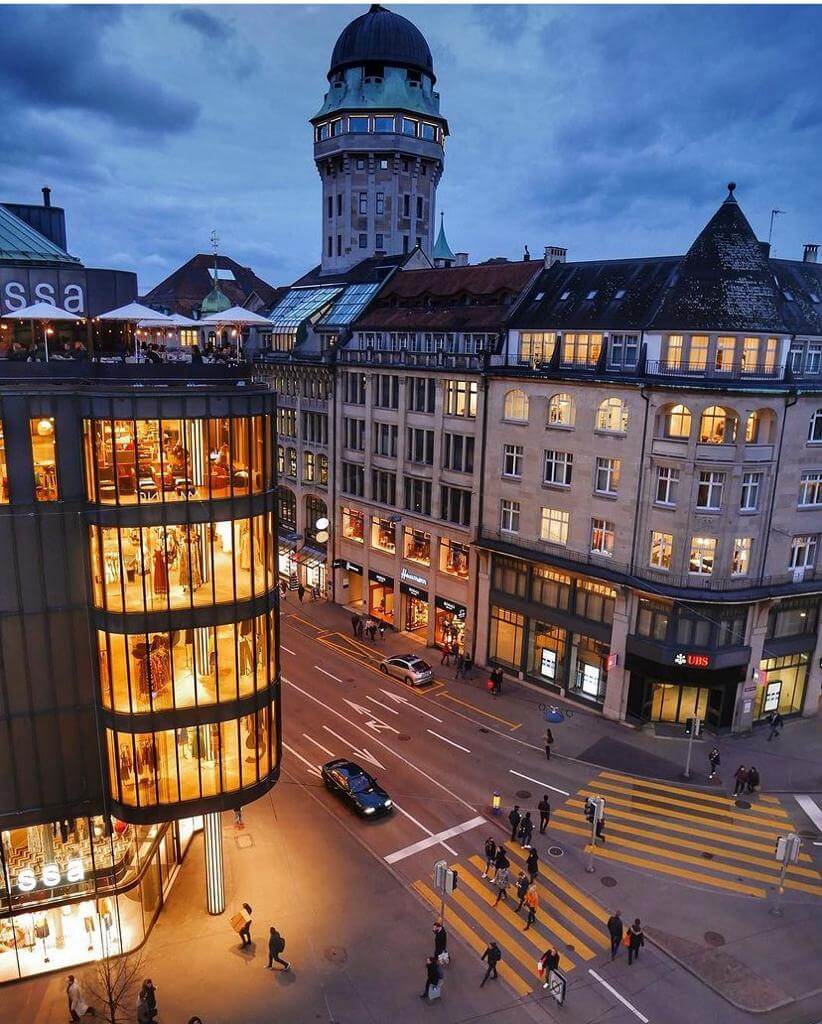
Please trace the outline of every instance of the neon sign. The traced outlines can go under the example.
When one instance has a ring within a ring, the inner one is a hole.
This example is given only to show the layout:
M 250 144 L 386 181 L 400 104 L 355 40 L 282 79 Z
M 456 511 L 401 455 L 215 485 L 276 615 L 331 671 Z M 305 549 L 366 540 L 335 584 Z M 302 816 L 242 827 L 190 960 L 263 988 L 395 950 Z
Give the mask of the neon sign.
M 674 660 L 675 664 L 679 666 L 685 666 L 695 668 L 706 669 L 710 667 L 710 655 L 690 652 L 680 652 L 675 655 Z

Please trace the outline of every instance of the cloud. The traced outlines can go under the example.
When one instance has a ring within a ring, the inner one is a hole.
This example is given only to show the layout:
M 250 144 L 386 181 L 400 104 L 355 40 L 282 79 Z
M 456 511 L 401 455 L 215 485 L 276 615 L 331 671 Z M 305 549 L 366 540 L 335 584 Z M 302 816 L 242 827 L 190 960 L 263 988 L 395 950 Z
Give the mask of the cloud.
M 217 18 L 202 8 L 192 7 L 186 7 L 175 11 L 174 16 L 176 20 L 192 28 L 205 39 L 211 42 L 219 40 L 224 40 L 234 34 L 231 26 Z

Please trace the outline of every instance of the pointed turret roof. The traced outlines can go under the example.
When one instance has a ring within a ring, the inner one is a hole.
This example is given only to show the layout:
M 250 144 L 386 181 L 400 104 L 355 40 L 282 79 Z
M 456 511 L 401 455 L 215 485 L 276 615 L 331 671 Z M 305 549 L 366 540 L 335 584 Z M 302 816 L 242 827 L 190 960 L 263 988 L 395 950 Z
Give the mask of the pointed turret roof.
M 444 213 L 441 213 L 441 222 L 439 231 L 432 254 L 432 259 L 436 261 L 439 260 L 447 261 L 451 263 L 455 262 L 456 258 L 449 245 L 444 230 Z
M 663 330 L 770 331 L 785 333 L 788 329 L 781 311 L 782 300 L 764 247 L 757 239 L 734 195 L 735 183 L 729 183 L 727 197 L 697 238 L 681 261 L 649 327 Z

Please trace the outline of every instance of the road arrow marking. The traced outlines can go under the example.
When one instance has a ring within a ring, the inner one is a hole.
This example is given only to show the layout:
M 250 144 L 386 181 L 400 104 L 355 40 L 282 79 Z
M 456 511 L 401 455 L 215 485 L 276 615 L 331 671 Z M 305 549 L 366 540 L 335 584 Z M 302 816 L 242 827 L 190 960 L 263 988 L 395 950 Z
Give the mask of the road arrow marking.
M 390 713 L 397 715 L 400 713 L 396 709 L 392 708 L 377 700 L 373 697 L 369 695 L 366 695 L 366 699 L 368 699 Z
M 327 671 L 319 666 L 315 665 L 314 668 L 321 672 L 327 676 L 340 683 L 344 682 L 340 678 Z
M 323 724 L 323 729 L 349 747 L 371 764 L 379 768 L 383 771 L 387 771 L 385 767 L 375 757 L 368 752 L 366 748 L 359 748 L 327 726 Z
M 412 709 L 429 718 L 441 724 L 443 720 L 418 707 L 417 705 L 406 698 L 384 689 L 380 688 L 381 692 L 394 701 Z
M 390 730 L 399 736 L 399 731 L 386 723 L 372 717 L 372 710 L 357 704 L 344 697 L 345 702 L 354 710 L 359 714 L 369 719 L 364 723 L 365 727 L 371 729 L 374 733 L 379 733 L 384 730 Z
M 295 750 L 283 741 L 283 747 L 289 751 L 294 756 L 300 760 L 306 766 L 309 773 L 321 778 L 321 773 L 317 767 L 313 765 Z

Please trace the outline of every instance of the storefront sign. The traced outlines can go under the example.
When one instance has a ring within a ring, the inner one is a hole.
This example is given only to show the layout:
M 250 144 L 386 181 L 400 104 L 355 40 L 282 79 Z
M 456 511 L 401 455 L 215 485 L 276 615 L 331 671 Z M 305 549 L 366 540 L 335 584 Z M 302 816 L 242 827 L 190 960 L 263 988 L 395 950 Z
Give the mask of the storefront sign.
M 775 681 L 768 683 L 763 706 L 763 712 L 767 713 L 778 709 L 781 689 L 782 684 L 780 679 Z
M 428 600 L 428 595 L 427 591 L 421 589 L 410 585 L 406 583 L 401 583 L 400 588 L 401 592 L 416 599 L 427 602 Z
M 362 567 L 354 563 L 344 559 L 335 559 L 332 564 L 332 568 L 339 569 L 343 569 L 349 572 L 353 572 L 358 575 L 362 575 L 363 571 Z
M 31 892 L 40 884 L 47 888 L 52 889 L 64 884 L 69 884 L 83 881 L 85 876 L 83 861 L 79 859 L 69 859 L 67 864 L 64 878 L 59 867 L 56 863 L 48 863 L 43 866 L 39 878 L 31 868 L 24 868 L 17 875 L 17 888 L 22 892 Z
M 543 649 L 541 653 L 540 671 L 541 675 L 551 680 L 555 679 L 556 671 L 556 652 L 549 649 Z
M 16 311 L 36 302 L 43 302 L 60 307 L 76 315 L 83 315 L 86 311 L 86 280 L 84 271 L 60 271 L 44 268 L 25 269 L 21 267 L 0 268 L 0 310 L 3 314 Z
M 467 609 L 461 605 L 441 597 L 437 596 L 435 602 L 436 607 L 448 612 L 453 615 L 456 619 L 464 621 L 467 616 Z
M 373 570 L 369 570 L 369 579 L 374 582 L 386 587 L 394 587 L 394 579 Z
M 706 669 L 710 668 L 710 655 L 701 653 L 683 652 L 678 652 L 674 658 L 674 663 L 679 666 L 685 666 L 693 668 Z
M 400 578 L 401 582 L 405 582 L 425 589 L 428 586 L 427 579 L 418 573 L 410 570 L 403 566 L 401 569 Z

